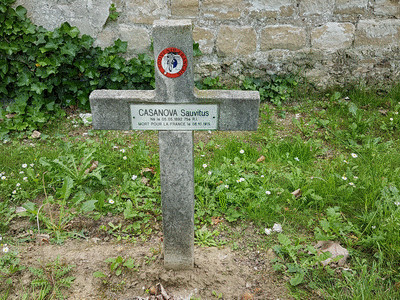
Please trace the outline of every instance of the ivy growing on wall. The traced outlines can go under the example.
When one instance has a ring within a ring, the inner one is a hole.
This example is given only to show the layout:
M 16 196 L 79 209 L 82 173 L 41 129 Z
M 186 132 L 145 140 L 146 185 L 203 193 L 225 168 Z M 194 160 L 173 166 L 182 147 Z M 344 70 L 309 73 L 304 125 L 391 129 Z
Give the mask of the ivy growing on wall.
M 127 51 L 127 43 L 120 40 L 115 41 L 114 45 L 104 49 L 93 46 L 94 39 L 87 35 L 81 35 L 78 29 L 65 23 L 53 31 L 48 31 L 42 27 L 35 26 L 26 15 L 26 9 L 20 6 L 14 9 L 11 5 L 16 0 L 0 0 L 0 100 L 2 104 L 0 110 L 0 140 L 11 131 L 29 131 L 40 128 L 50 120 L 55 119 L 64 114 L 63 108 L 71 106 L 89 109 L 88 95 L 95 89 L 154 89 L 154 68 L 152 59 L 147 54 L 142 54 L 128 61 L 118 55 Z
M 21 6 L 14 8 L 10 5 L 16 0 L 0 0 L 0 140 L 5 139 L 10 132 L 31 131 L 42 128 L 48 121 L 53 120 L 65 115 L 64 108 L 69 107 L 77 107 L 89 110 L 89 94 L 96 89 L 153 89 L 155 85 L 154 72 L 154 61 L 146 54 L 140 54 L 128 61 L 119 55 L 127 51 L 127 43 L 118 39 L 112 46 L 103 49 L 93 46 L 94 39 L 87 35 L 81 35 L 77 27 L 71 27 L 68 23 L 64 23 L 53 31 L 49 31 L 32 23 L 26 15 L 26 9 Z M 273 76 L 269 78 L 248 78 L 238 87 L 247 90 L 258 90 L 262 100 L 268 100 L 279 106 L 291 97 L 297 83 L 294 76 L 285 77 Z M 218 78 L 207 78 L 195 84 L 200 88 L 215 89 L 221 89 L 225 88 Z M 201 55 L 199 44 L 193 43 L 194 56 Z M 115 5 L 110 7 L 111 19 L 115 19 L 117 15 Z

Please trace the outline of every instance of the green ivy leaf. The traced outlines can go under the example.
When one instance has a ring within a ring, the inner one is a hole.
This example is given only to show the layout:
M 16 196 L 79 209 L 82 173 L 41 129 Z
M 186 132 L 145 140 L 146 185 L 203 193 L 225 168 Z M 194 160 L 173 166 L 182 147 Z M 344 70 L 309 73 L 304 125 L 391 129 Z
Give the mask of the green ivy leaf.
M 4 75 L 5 74 L 8 72 L 8 65 L 6 60 L 0 60 L 0 69 Z
M 50 40 L 45 46 L 40 48 L 40 50 L 43 54 L 44 53 L 55 50 L 59 47 L 58 46 L 53 40 Z
M 46 88 L 47 90 L 47 85 L 45 83 L 41 82 L 36 82 L 31 85 L 31 91 L 33 91 L 37 93 L 38 94 L 42 94 L 42 93 Z
M 199 56 L 203 55 L 202 54 L 202 53 L 199 47 L 199 43 L 193 43 L 193 55 L 194 57 Z
M 121 53 L 125 53 L 127 50 L 127 42 L 123 41 L 122 41 L 119 39 L 114 42 L 114 50 L 115 48 L 116 52 Z
M 75 45 L 70 42 L 67 42 L 65 45 L 60 48 L 61 52 L 61 54 L 64 54 L 73 57 L 75 56 L 77 51 L 78 51 L 78 46 Z
M 80 33 L 79 29 L 77 27 L 73 27 L 69 30 L 68 35 L 69 35 L 73 38 L 77 37 Z
M 25 14 L 26 16 L 27 11 L 24 7 L 20 6 L 18 6 L 15 10 L 18 16 L 21 20 L 24 19 L 25 19 Z
M 0 12 L 5 13 L 7 11 L 7 7 L 5 5 L 1 4 L 0 5 Z M 4 21 L 5 20 L 0 20 L 0 21 Z M 3 18 L 5 17 L 4 15 Z
M 11 55 L 19 51 L 19 45 L 15 43 L 0 42 L 0 50 L 4 50 L 5 51 L 7 55 Z
M 18 85 L 21 86 L 29 86 L 32 81 L 31 76 L 31 74 L 27 72 L 23 72 L 25 73 L 20 73 L 20 75 L 18 79 Z
M 25 22 L 25 24 L 23 30 L 25 34 L 30 34 L 30 35 L 35 33 L 36 29 L 36 26 L 30 22 Z M 33 40 L 33 37 L 32 38 Z
M 92 45 L 94 41 L 94 40 L 91 36 L 87 35 L 83 35 L 81 38 L 80 43 L 84 48 L 89 49 Z

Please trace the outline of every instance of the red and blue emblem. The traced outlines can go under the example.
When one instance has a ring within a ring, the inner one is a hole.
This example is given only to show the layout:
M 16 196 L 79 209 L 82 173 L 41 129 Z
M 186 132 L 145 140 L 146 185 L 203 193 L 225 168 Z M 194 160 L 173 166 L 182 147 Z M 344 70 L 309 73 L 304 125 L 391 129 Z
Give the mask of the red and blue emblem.
M 186 71 L 188 63 L 186 55 L 178 48 L 171 47 L 163 50 L 159 55 L 157 59 L 157 65 L 160 72 L 165 76 L 171 78 L 176 78 L 182 75 Z

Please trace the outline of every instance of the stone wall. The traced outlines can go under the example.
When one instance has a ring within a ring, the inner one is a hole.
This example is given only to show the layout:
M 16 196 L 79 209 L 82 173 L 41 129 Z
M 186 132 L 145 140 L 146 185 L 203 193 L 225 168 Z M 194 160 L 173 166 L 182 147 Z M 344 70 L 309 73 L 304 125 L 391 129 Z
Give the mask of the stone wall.
M 386 82 L 400 78 L 400 0 L 147 0 L 17 0 L 15 5 L 22 5 L 27 8 L 29 17 L 37 24 L 51 30 L 66 21 L 79 28 L 82 33 L 89 34 L 97 39 L 96 44 L 102 47 L 110 45 L 118 38 L 128 41 L 129 55 L 150 51 L 152 22 L 158 19 L 170 19 L 191 18 L 194 25 L 194 40 L 199 43 L 204 56 L 196 58 L 196 79 L 207 76 L 219 76 L 224 80 L 241 80 L 246 76 L 264 76 L 268 74 L 290 73 L 300 73 L 318 85 L 323 86 L 363 79 L 368 82 Z M 111 3 L 115 4 L 120 17 L 115 21 L 107 21 Z

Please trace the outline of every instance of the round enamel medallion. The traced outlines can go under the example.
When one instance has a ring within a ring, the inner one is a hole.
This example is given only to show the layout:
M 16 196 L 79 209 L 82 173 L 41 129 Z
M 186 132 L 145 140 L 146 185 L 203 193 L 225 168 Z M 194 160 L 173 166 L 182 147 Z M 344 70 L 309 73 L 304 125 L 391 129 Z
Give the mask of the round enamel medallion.
M 161 73 L 167 77 L 171 78 L 175 78 L 180 76 L 186 71 L 188 62 L 186 56 L 179 48 L 170 47 L 163 50 L 159 55 L 157 61 L 157 66 Z

